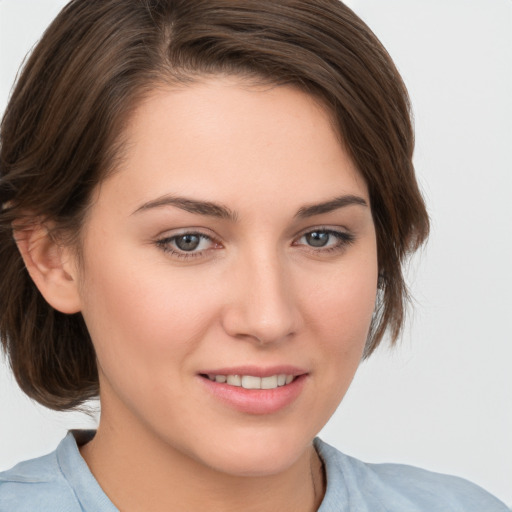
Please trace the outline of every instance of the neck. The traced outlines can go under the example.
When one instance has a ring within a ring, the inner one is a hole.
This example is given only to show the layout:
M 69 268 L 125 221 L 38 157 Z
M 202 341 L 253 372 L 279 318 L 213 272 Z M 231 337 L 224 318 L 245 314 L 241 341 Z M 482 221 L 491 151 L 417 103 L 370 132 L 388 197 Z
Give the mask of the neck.
M 102 422 L 95 437 L 91 442 L 81 448 L 81 452 L 91 471 L 107 495 L 120 511 L 127 512 L 140 512 L 150 510 L 157 512 L 218 510 L 223 512 L 240 511 L 313 512 L 317 510 L 322 500 L 325 488 L 322 464 L 312 444 L 304 452 L 292 466 L 276 474 L 253 477 L 226 474 L 208 466 L 157 438 L 148 436 L 143 428 L 136 432 L 132 421 L 129 428 L 115 428 Z

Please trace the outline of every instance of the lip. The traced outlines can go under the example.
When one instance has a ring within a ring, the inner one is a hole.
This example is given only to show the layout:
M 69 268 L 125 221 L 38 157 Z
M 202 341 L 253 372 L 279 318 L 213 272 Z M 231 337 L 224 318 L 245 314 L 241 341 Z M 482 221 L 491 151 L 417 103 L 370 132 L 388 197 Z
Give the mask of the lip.
M 211 374 L 216 375 L 250 375 L 258 377 L 268 377 L 273 375 L 284 374 L 296 376 L 302 375 L 308 373 L 305 369 L 290 365 L 279 365 L 268 367 L 260 367 L 252 365 L 244 365 L 242 366 L 208 369 L 197 373 L 205 375 Z
M 292 404 L 300 396 L 308 377 L 308 372 L 295 366 L 285 365 L 266 367 L 245 366 L 218 368 L 199 372 L 198 377 L 207 390 L 213 397 L 229 407 L 243 413 L 257 415 L 273 414 L 279 412 Z M 293 375 L 295 379 L 290 384 L 269 390 L 256 390 L 233 386 L 223 383 L 218 383 L 210 380 L 205 376 L 209 375 L 250 375 L 258 377 L 266 377 L 281 374 Z

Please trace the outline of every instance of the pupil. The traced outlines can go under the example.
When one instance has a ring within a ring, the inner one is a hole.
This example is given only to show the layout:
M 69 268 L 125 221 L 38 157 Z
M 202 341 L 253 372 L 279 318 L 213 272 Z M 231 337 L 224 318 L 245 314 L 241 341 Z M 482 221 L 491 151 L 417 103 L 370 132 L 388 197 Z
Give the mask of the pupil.
M 190 234 L 177 237 L 175 241 L 176 245 L 180 250 L 187 251 L 191 251 L 197 248 L 200 242 L 200 237 L 196 235 Z
M 306 235 L 306 239 L 309 245 L 315 247 L 322 247 L 326 245 L 329 239 L 329 233 L 323 232 L 311 232 Z

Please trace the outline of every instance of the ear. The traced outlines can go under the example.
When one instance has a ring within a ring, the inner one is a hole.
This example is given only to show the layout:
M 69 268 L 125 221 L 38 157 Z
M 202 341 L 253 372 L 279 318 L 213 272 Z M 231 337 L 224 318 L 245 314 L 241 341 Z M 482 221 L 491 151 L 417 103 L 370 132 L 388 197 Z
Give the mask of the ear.
M 14 227 L 14 237 L 27 269 L 33 281 L 47 302 L 58 311 L 68 314 L 78 313 L 81 309 L 81 303 L 78 286 L 78 278 L 76 262 L 72 250 L 59 244 L 52 235 L 46 224 L 34 222 L 30 224 L 24 224 L 21 228 Z

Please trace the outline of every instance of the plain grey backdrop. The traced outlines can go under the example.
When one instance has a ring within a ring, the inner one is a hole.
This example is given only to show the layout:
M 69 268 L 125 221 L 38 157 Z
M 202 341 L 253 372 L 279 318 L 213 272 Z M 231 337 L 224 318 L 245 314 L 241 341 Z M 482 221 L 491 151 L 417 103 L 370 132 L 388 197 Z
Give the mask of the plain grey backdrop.
M 345 400 L 321 435 L 324 439 L 349 454 L 368 461 L 405 462 L 441 472 L 460 475 L 483 486 L 510 505 L 512 501 L 512 343 L 511 325 L 512 303 L 512 0 L 353 0 L 347 3 L 367 22 L 384 43 L 400 69 L 411 94 L 416 120 L 417 136 L 416 167 L 432 219 L 432 234 L 427 248 L 410 264 L 409 279 L 415 300 L 401 344 L 395 351 L 383 347 L 368 362 L 363 363 Z M 51 451 L 69 428 L 94 427 L 94 420 L 80 414 L 59 414 L 44 410 L 23 396 L 14 383 L 6 365 L 0 361 L 0 471 L 21 460 Z M 5 107 L 9 92 L 20 63 L 65 0 L 0 0 L 0 113 Z

